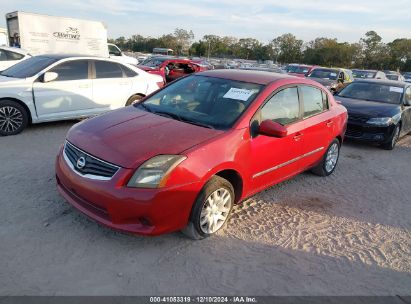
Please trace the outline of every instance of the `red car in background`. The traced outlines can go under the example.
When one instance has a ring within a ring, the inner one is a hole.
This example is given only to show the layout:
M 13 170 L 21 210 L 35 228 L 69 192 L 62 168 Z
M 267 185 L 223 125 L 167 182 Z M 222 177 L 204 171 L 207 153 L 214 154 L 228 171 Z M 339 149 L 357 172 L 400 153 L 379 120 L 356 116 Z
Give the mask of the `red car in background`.
M 188 59 L 172 57 L 164 56 L 155 56 L 147 59 L 137 66 L 139 68 L 149 73 L 161 75 L 167 83 L 175 80 L 186 75 L 202 71 L 208 70 L 208 68 L 196 62 L 192 61 Z
M 230 70 L 214 70 L 195 74 L 175 81 L 137 104 L 83 121 L 72 127 L 56 159 L 56 172 L 57 186 L 61 195 L 77 209 L 104 225 L 123 231 L 147 235 L 155 235 L 180 230 L 193 239 L 201 239 L 214 234 L 225 224 L 234 205 L 262 190 L 307 170 L 312 170 L 316 175 L 325 176 L 331 175 L 336 167 L 347 123 L 347 110 L 335 101 L 333 95 L 325 87 L 309 79 L 258 71 Z
M 314 69 L 318 67 L 319 66 L 307 65 L 292 65 L 288 70 L 288 74 L 294 76 L 300 77 L 304 77 L 308 75 Z

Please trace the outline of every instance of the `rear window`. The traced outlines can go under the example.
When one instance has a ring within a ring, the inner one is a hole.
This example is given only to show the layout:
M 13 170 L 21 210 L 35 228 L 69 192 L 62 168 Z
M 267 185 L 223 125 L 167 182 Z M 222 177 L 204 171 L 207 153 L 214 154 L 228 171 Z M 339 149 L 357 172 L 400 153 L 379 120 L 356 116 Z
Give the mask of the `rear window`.
M 338 70 L 320 69 L 316 69 L 312 71 L 308 77 L 324 79 L 336 80 L 338 76 L 339 72 Z

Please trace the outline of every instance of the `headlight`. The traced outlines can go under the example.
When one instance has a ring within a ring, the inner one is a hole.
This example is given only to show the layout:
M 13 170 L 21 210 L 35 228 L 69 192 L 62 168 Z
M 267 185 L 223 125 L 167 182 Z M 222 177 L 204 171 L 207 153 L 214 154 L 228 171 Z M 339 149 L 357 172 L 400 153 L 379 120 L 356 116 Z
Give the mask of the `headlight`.
M 398 114 L 392 117 L 388 117 L 372 118 L 367 121 L 367 125 L 368 124 L 376 126 L 389 126 L 389 125 L 398 123 L 399 120 L 401 116 L 401 114 Z
M 127 185 L 128 187 L 143 188 L 158 188 L 164 186 L 166 182 L 171 171 L 187 157 L 179 155 L 159 155 L 152 158 L 145 162 L 138 168 L 129 181 Z

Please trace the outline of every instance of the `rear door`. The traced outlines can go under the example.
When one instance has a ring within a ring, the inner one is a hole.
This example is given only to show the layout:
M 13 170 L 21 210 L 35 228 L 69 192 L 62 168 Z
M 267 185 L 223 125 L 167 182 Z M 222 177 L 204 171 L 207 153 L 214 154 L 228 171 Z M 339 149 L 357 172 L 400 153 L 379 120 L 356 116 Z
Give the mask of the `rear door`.
M 287 127 L 288 131 L 288 135 L 282 138 L 278 138 L 261 135 L 254 135 L 250 141 L 251 149 L 251 157 L 249 160 L 252 174 L 251 179 L 252 187 L 256 192 L 261 189 L 283 180 L 289 176 L 296 174 L 299 170 L 300 164 L 300 158 L 302 151 L 302 146 L 304 135 L 304 126 L 301 120 L 301 108 L 298 95 L 298 88 L 295 86 L 282 89 L 272 96 L 255 115 L 250 127 L 253 131 L 254 125 L 258 125 L 264 120 L 269 119 L 279 123 Z
M 306 168 L 311 166 L 321 158 L 327 149 L 334 136 L 334 130 L 336 122 L 334 115 L 329 109 L 328 96 L 324 91 L 316 87 L 307 85 L 299 85 L 300 101 L 301 99 L 303 107 L 304 137 L 304 142 L 302 147 L 304 158 L 303 166 Z
M 92 98 L 92 82 L 89 76 L 89 61 L 85 59 L 63 61 L 47 71 L 52 72 L 56 72 L 59 76 L 53 81 L 45 83 L 41 81 L 41 77 L 33 83 L 33 91 L 38 117 L 45 120 L 50 119 L 77 117 L 88 114 L 93 112 L 96 106 Z
M 98 107 L 108 110 L 123 107 L 125 106 L 127 101 L 131 95 L 132 79 L 128 77 L 121 64 L 113 62 L 101 60 L 94 60 L 94 73 L 92 82 L 93 84 L 93 99 Z

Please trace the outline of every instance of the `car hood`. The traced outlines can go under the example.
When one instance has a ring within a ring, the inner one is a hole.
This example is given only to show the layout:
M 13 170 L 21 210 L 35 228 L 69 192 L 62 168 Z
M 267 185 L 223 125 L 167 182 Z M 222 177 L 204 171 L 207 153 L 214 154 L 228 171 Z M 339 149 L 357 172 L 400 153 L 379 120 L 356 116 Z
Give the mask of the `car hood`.
M 182 122 L 140 110 L 132 106 L 130 106 L 90 119 L 84 121 L 72 127 L 67 136 L 67 140 L 82 150 L 103 160 L 107 161 L 125 168 L 135 168 L 145 161 L 159 154 L 179 154 L 188 149 L 223 133 L 224 131 L 206 128 Z
M 345 107 L 346 107 L 349 114 L 354 114 L 361 115 L 369 117 L 380 117 L 389 116 L 397 114 L 400 110 L 400 105 L 378 102 L 370 101 L 355 99 L 346 98 L 338 96 L 335 96 L 335 99 L 341 103 Z
M 328 86 L 329 87 L 333 85 L 333 84 L 337 84 L 337 80 L 324 79 L 320 78 L 312 77 L 310 77 L 308 78 L 319 83 L 326 87 Z

